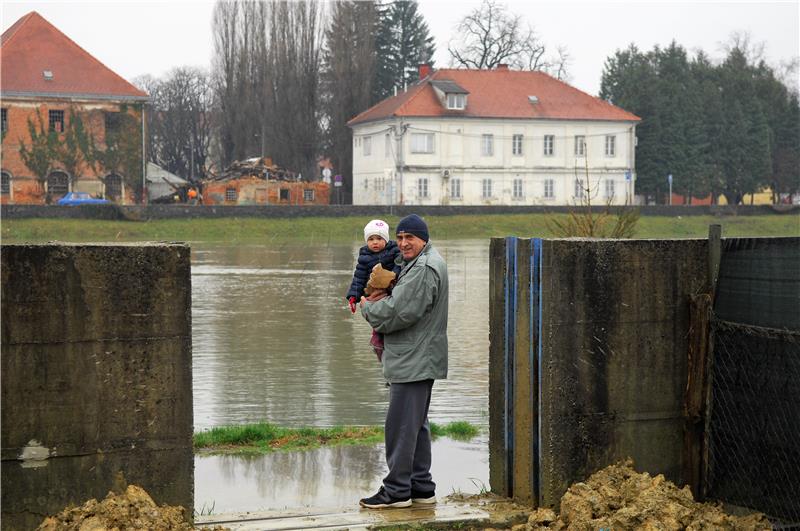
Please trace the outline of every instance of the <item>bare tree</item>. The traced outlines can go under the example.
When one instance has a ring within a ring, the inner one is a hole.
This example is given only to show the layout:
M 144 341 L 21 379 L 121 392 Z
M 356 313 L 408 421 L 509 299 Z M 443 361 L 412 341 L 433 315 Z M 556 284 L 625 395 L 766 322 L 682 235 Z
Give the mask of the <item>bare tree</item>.
M 197 179 L 205 176 L 211 143 L 213 92 L 208 74 L 201 69 L 190 67 L 180 67 L 173 70 L 163 79 L 143 78 L 137 81 L 151 94 L 151 106 L 149 120 L 149 155 L 151 160 L 171 172 L 188 179 Z
M 524 21 L 521 15 L 511 13 L 505 5 L 493 0 L 483 0 L 482 4 L 461 20 L 456 27 L 455 32 L 460 38 L 449 43 L 448 48 L 453 66 L 477 69 L 492 69 L 501 64 L 507 64 L 514 69 L 546 71 L 562 79 L 566 77 L 568 56 L 564 48 L 558 48 L 556 57 L 547 57 L 547 48 L 531 26 Z

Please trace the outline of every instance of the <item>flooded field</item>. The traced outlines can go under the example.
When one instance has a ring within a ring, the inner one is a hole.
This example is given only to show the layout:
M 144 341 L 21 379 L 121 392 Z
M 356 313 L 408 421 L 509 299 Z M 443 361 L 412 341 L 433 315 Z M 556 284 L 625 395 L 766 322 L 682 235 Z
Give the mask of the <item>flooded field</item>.
M 345 300 L 359 243 L 331 245 L 323 243 L 313 245 L 193 246 L 192 269 L 194 419 L 196 431 L 220 425 L 264 421 L 285 426 L 382 425 L 388 394 L 379 365 L 368 344 L 370 328 L 359 314 L 351 315 Z M 469 240 L 434 242 L 450 267 L 449 378 L 435 383 L 429 418 L 438 424 L 463 419 L 481 427 L 483 435 L 468 444 L 445 439 L 435 442 L 433 472 L 441 496 L 457 491 L 476 492 L 488 484 L 488 240 Z M 261 457 L 197 457 L 195 461 L 195 510 L 218 512 L 345 504 L 375 490 L 385 472 L 382 446 L 321 449 L 305 453 L 273 454 Z

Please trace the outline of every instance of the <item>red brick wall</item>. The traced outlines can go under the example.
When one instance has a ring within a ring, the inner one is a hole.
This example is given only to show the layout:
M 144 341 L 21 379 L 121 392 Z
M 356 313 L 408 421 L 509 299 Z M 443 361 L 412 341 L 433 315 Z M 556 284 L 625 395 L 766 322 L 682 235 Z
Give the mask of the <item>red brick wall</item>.
M 204 185 L 204 204 L 213 205 L 257 204 L 314 205 L 326 205 L 330 203 L 330 185 L 320 182 L 303 182 L 267 181 L 257 178 L 244 178 L 225 181 L 209 182 Z M 226 191 L 229 187 L 236 190 L 236 201 L 226 201 Z M 304 190 L 314 190 L 314 201 L 304 201 Z M 280 200 L 280 189 L 288 190 L 288 199 Z
M 97 146 L 103 148 L 105 140 L 105 112 L 120 112 L 120 104 L 103 101 L 99 102 L 58 100 L 37 100 L 3 99 L 2 108 L 6 109 L 8 128 L 2 139 L 2 171 L 7 172 L 11 175 L 11 194 L 0 194 L 0 203 L 31 204 L 41 204 L 45 202 L 45 193 L 32 172 L 25 166 L 20 155 L 21 143 L 30 146 L 31 140 L 28 128 L 28 120 L 31 119 L 38 130 L 39 124 L 36 113 L 40 114 L 45 128 L 49 127 L 48 110 L 64 110 L 65 126 L 68 126 L 70 110 L 80 113 L 86 127 L 93 135 Z M 87 168 L 74 182 L 73 190 L 89 191 L 93 193 L 102 192 L 103 184 L 99 177 L 103 177 L 107 172 L 102 168 Z M 127 111 L 138 118 L 139 114 L 131 105 Z M 56 162 L 52 170 L 61 169 Z M 133 195 L 126 193 L 130 200 Z

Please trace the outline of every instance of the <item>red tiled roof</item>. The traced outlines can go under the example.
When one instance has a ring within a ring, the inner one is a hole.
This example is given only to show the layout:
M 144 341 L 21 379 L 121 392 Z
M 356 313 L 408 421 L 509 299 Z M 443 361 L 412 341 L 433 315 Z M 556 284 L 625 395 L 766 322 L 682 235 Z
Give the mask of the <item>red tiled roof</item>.
M 510 70 L 506 69 L 484 70 L 445 69 L 435 71 L 432 75 L 409 88 L 406 92 L 382 101 L 350 120 L 348 126 L 394 117 L 428 117 L 459 116 L 477 118 L 544 119 L 623 121 L 640 121 L 639 117 L 607 102 L 583 92 L 542 72 Z M 428 80 L 447 80 L 455 82 L 469 92 L 466 109 L 460 111 L 448 110 L 439 100 Z M 536 96 L 539 103 L 531 104 L 528 96 Z
M 22 17 L 4 32 L 0 40 L 0 88 L 4 95 L 24 93 L 71 96 L 88 95 L 111 98 L 146 99 L 147 95 L 104 65 L 34 11 Z M 43 73 L 47 69 L 54 74 L 52 80 L 45 80 Z

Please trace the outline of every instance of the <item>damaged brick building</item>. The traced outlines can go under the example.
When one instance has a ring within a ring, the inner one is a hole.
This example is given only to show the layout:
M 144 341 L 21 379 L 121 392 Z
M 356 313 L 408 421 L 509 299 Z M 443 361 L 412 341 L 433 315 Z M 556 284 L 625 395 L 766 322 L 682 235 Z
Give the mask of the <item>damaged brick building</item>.
M 143 161 L 142 139 L 144 130 L 142 110 L 149 96 L 106 67 L 36 12 L 30 12 L 2 33 L 0 48 L 0 96 L 2 100 L 2 182 L 0 199 L 1 203 L 38 204 L 54 201 L 70 191 L 85 192 L 121 203 L 130 203 L 142 189 Z M 63 145 L 73 126 L 80 122 L 85 133 L 91 137 L 95 150 L 102 160 L 92 164 L 85 160 L 71 163 L 63 157 L 53 156 L 54 150 L 51 146 L 35 168 L 29 168 L 21 154 L 21 149 L 34 150 L 30 128 L 39 137 L 51 136 Z M 112 138 L 120 138 L 125 144 L 124 158 L 104 158 Z

